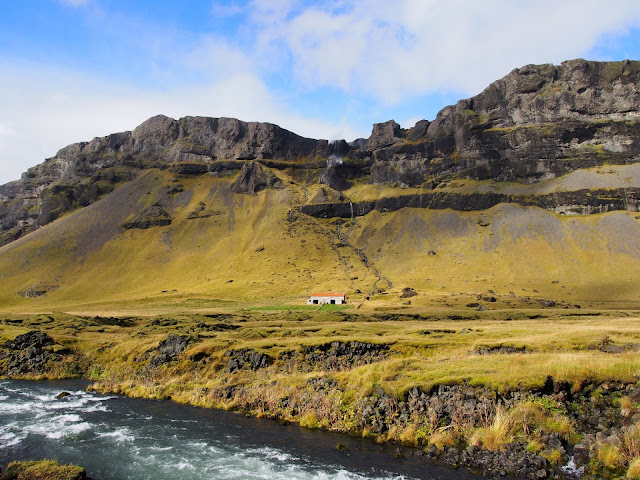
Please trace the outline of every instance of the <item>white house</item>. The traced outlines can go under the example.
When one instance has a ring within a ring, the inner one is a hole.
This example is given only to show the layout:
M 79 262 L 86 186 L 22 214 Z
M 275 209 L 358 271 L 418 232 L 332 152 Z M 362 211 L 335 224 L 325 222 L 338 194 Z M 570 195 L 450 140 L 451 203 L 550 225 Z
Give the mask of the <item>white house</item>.
M 346 304 L 346 297 L 345 293 L 339 292 L 315 292 L 317 293 L 312 293 L 310 297 L 307 301 L 307 305 L 322 304 Z

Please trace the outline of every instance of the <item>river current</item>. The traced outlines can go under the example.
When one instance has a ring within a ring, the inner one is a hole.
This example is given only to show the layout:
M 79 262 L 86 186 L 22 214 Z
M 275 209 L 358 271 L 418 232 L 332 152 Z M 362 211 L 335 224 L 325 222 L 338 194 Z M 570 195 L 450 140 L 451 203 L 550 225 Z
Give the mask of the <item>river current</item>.
M 443 479 L 462 480 L 478 478 L 465 471 L 455 471 L 429 464 L 424 458 L 408 455 L 399 459 L 394 458 L 394 447 L 333 433 L 302 428 L 296 425 L 281 425 L 271 420 L 250 418 L 235 413 L 180 405 L 167 401 L 133 399 L 118 395 L 104 395 L 85 391 L 86 381 L 1 381 L 0 386 L 0 465 L 5 466 L 9 461 L 47 458 L 83 466 L 91 477 L 101 480 L 149 480 L 252 479 L 285 480 Z M 56 395 L 63 391 L 71 392 L 70 396 L 57 400 Z M 349 447 L 344 452 L 336 449 L 338 442 Z

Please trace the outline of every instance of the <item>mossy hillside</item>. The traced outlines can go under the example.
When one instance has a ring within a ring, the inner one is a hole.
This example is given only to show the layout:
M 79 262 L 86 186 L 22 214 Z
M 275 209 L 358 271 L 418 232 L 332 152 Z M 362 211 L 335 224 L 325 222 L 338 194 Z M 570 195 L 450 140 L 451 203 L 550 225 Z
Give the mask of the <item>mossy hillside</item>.
M 204 177 L 180 179 L 186 190 L 173 198 L 163 199 L 161 186 L 171 181 L 169 172 L 156 172 L 140 179 L 128 189 L 118 190 L 108 202 L 100 202 L 42 229 L 27 239 L 5 247 L 2 258 L 10 268 L 3 270 L 7 283 L 14 282 L 19 275 L 22 289 L 39 282 L 64 284 L 59 289 L 35 301 L 48 303 L 59 300 L 66 304 L 115 298 L 119 301 L 160 297 L 183 299 L 200 296 L 230 300 L 294 296 L 298 298 L 316 288 L 332 289 L 350 283 L 352 276 L 367 278 L 366 267 L 354 265 L 347 269 L 340 257 L 350 256 L 332 247 L 333 236 L 307 217 L 287 218 L 299 194 L 293 189 L 262 192 L 256 196 L 232 194 L 228 189 L 229 180 Z M 167 204 L 173 218 L 171 226 L 121 231 L 120 223 L 157 201 Z M 111 234 L 98 250 L 81 252 L 94 242 L 95 226 Z M 202 218 L 187 218 L 201 203 L 221 214 Z M 13 294 L 5 304 L 21 302 Z M 24 258 L 29 258 L 27 268 L 32 267 L 32 272 L 25 272 Z M 31 252 L 29 245 L 37 245 L 38 252 Z
M 625 212 L 569 218 L 535 208 L 510 205 L 499 205 L 485 212 L 467 213 L 448 211 L 441 212 L 413 209 L 405 209 L 389 214 L 371 213 L 349 230 L 347 238 L 356 247 L 362 249 L 379 269 L 399 287 L 410 286 L 426 294 L 410 300 L 414 303 L 430 295 L 455 296 L 463 293 L 472 294 L 492 290 L 506 301 L 514 302 L 525 297 L 539 299 L 547 297 L 577 303 L 595 301 L 599 293 L 604 295 L 599 298 L 638 299 L 634 286 L 638 280 L 634 269 L 639 259 L 632 247 L 634 234 L 640 227 L 633 214 Z
M 447 307 L 463 308 L 491 290 L 497 301 L 488 308 L 538 308 L 541 300 L 552 300 L 566 305 L 632 307 L 640 298 L 633 285 L 638 285 L 638 219 L 629 211 L 578 217 L 565 217 L 533 207 L 499 205 L 484 212 L 462 212 L 447 210 L 404 209 L 390 213 L 373 212 L 340 225 L 332 219 L 320 220 L 299 213 L 297 207 L 318 191 L 290 183 L 284 173 L 277 172 L 287 187 L 281 190 L 266 190 L 254 195 L 233 194 L 228 187 L 234 178 L 215 178 L 208 175 L 180 177 L 169 171 L 151 170 L 102 199 L 0 249 L 0 300 L 5 310 L 34 312 L 50 310 L 147 313 L 196 311 L 231 306 L 302 305 L 312 290 L 345 290 L 354 306 L 367 311 L 384 308 L 420 310 Z M 122 224 L 156 203 L 171 215 L 171 225 L 123 230 Z M 400 295 L 406 286 L 417 290 L 409 305 Z M 45 292 L 36 298 L 24 298 L 20 292 Z M 183 189 L 171 194 L 177 181 Z M 209 212 L 200 217 L 194 211 Z

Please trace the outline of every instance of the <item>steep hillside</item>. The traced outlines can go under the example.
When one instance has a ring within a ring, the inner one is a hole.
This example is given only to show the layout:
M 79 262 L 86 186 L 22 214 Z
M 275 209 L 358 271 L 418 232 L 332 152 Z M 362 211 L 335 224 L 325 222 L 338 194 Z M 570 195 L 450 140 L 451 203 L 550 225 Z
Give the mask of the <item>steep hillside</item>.
M 348 286 L 353 275 L 367 282 L 367 268 L 354 259 L 356 253 L 341 252 L 333 245 L 334 237 L 310 218 L 296 213 L 291 207 L 302 194 L 294 187 L 266 190 L 257 195 L 233 193 L 231 179 L 206 176 L 176 180 L 176 174 L 158 170 L 150 170 L 104 198 L 0 249 L 0 282 L 3 286 L 2 305 L 77 305 L 121 301 L 189 304 L 204 298 L 203 306 L 215 306 L 219 303 L 305 295 L 312 288 L 329 288 L 334 285 Z M 158 209 L 168 215 L 170 224 L 154 224 Z M 178 184 L 180 192 L 170 194 Z
M 19 181 L 0 186 L 0 244 L 5 244 L 69 212 L 92 203 L 149 168 L 169 168 L 181 174 L 223 176 L 235 173 L 250 159 L 288 174 L 296 183 L 309 186 L 319 182 L 337 191 L 350 193 L 327 200 L 332 203 L 347 200 L 364 184 L 398 187 L 391 197 L 403 197 L 395 202 L 360 209 L 360 215 L 373 209 L 390 210 L 411 206 L 478 210 L 504 201 L 537 206 L 553 210 L 589 213 L 623 209 L 638 210 L 637 182 L 593 183 L 587 189 L 601 190 L 590 196 L 583 192 L 546 198 L 489 198 L 469 194 L 482 191 L 483 183 L 516 183 L 523 185 L 554 179 L 580 170 L 615 165 L 634 165 L 640 157 L 640 61 L 598 62 L 574 60 L 558 65 L 530 65 L 514 70 L 478 95 L 443 109 L 432 122 L 422 120 L 406 131 L 393 121 L 374 125 L 371 137 L 350 142 L 306 139 L 275 125 L 224 118 L 186 117 L 177 121 L 159 114 L 133 130 L 67 146 L 42 164 L 28 170 Z M 440 199 L 440 189 L 462 180 L 468 183 L 463 195 Z M 417 201 L 402 190 L 418 187 L 426 199 Z M 324 203 L 319 197 L 313 203 Z
M 145 309 L 153 310 L 196 309 L 289 302 L 301 304 L 312 289 L 347 290 L 351 303 L 365 309 L 381 306 L 397 308 L 462 306 L 491 291 L 497 302 L 492 307 L 540 308 L 541 301 L 552 300 L 559 306 L 601 304 L 616 306 L 640 300 L 634 286 L 640 283 L 640 222 L 629 211 L 568 218 L 539 208 L 502 204 L 481 212 L 405 208 L 391 213 L 371 212 L 352 221 L 320 220 L 298 212 L 297 207 L 311 193 L 295 185 L 285 174 L 260 167 L 277 179 L 276 187 L 263 189 L 254 194 L 233 192 L 241 186 L 259 183 L 255 176 L 247 180 L 241 172 L 231 177 L 184 176 L 165 170 L 152 169 L 89 206 L 68 215 L 0 249 L 0 302 L 5 309 L 15 311 Z M 400 296 L 406 286 L 416 290 L 411 307 Z
M 640 283 L 640 217 L 637 213 L 640 201 L 640 62 L 599 63 L 575 59 L 561 65 L 524 66 L 492 84 L 483 93 L 442 110 L 433 122 L 423 121 L 404 131 L 394 121 L 375 125 L 370 139 L 351 142 L 305 139 L 271 124 L 247 123 L 234 119 L 153 117 L 134 130 L 64 147 L 57 155 L 25 173 L 21 180 L 0 187 L 0 270 L 0 302 L 5 308 L 20 311 L 60 309 L 203 309 L 226 305 L 251 306 L 262 303 L 302 303 L 312 289 L 345 290 L 357 308 L 516 308 L 587 305 L 635 306 L 640 298 L 634 287 Z

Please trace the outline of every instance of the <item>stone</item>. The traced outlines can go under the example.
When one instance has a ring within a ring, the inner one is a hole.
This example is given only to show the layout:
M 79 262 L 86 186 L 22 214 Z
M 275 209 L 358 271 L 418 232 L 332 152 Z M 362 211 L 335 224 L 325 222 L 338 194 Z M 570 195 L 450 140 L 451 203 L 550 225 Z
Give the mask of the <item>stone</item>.
M 404 299 L 405 298 L 410 298 L 418 295 L 417 294 L 413 288 L 409 287 L 405 287 L 402 292 L 400 296 L 400 298 Z
M 192 341 L 192 339 L 186 336 L 177 335 L 173 334 L 169 334 L 166 339 L 162 340 L 156 349 L 156 354 L 150 359 L 149 364 L 152 367 L 156 367 L 175 361 L 182 353 Z
M 394 144 L 402 142 L 403 132 L 399 124 L 398 124 L 393 120 L 386 121 L 388 122 L 374 124 L 371 136 L 369 138 L 364 145 L 363 149 L 371 151 L 383 147 L 387 147 Z
M 224 371 L 231 373 L 234 373 L 242 369 L 254 371 L 267 367 L 273 363 L 274 359 L 270 356 L 249 348 L 245 348 L 237 350 L 227 350 L 224 355 L 228 359 Z
M 60 360 L 61 356 L 57 353 L 53 353 L 52 348 L 56 343 L 50 336 L 45 333 L 37 331 L 30 331 L 5 342 L 4 347 L 7 352 L 3 354 L 0 350 L 0 359 L 5 358 L 4 365 L 0 364 L 0 374 L 4 374 L 17 377 L 25 375 L 38 374 L 45 372 L 49 363 Z
M 284 188 L 282 181 L 268 169 L 257 162 L 248 162 L 243 165 L 238 176 L 231 186 L 231 190 L 236 193 L 242 193 L 251 195 L 255 195 L 259 192 L 265 189 L 280 189 Z
M 122 228 L 127 229 L 145 229 L 156 226 L 165 226 L 171 224 L 171 217 L 162 206 L 157 203 L 145 209 L 131 220 L 127 221 L 122 224 Z

